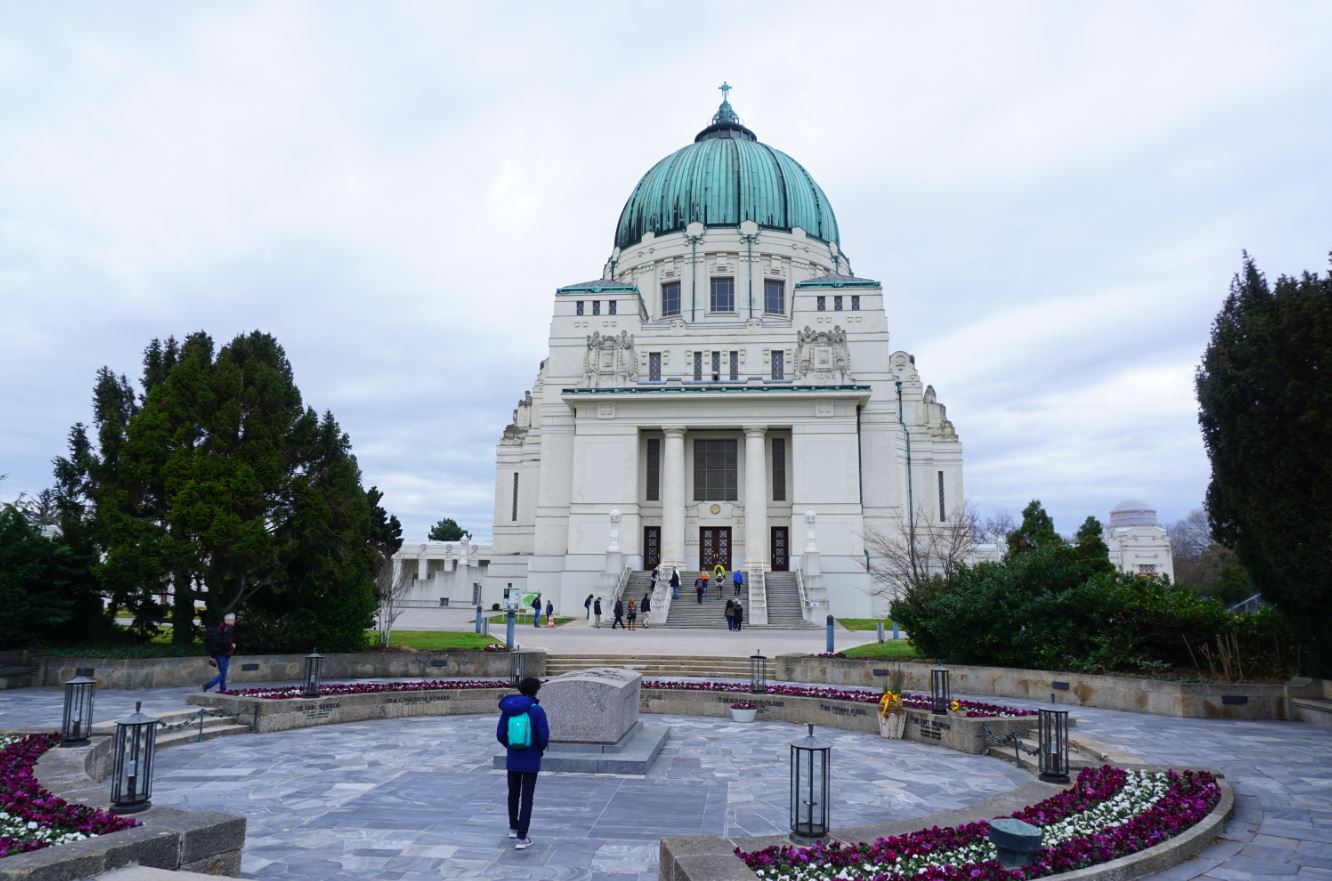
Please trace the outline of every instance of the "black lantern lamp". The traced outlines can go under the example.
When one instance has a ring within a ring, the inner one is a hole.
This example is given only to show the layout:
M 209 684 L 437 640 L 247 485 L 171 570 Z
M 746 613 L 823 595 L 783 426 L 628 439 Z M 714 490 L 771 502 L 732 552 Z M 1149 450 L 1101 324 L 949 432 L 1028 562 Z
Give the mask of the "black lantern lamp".
M 949 672 L 947 668 L 941 667 L 933 667 L 930 672 L 931 706 L 932 713 L 938 715 L 947 715 L 948 705 L 951 699 L 949 684 Z
M 1038 712 L 1039 754 L 1039 777 L 1042 781 L 1063 783 L 1069 781 L 1069 756 L 1068 723 L 1069 711 L 1064 710 L 1040 708 Z
M 64 700 L 61 733 L 61 747 L 84 746 L 88 744 L 93 720 L 95 681 L 79 672 L 80 674 L 64 683 Z
M 750 693 L 765 693 L 767 688 L 767 664 L 768 660 L 759 649 L 750 658 Z
M 123 814 L 139 812 L 152 806 L 150 802 L 156 731 L 159 721 L 141 713 L 141 702 L 136 702 L 135 713 L 125 719 L 117 721 L 114 738 L 111 801 L 111 808 L 114 813 Z
M 831 744 L 814 737 L 813 724 L 808 724 L 809 735 L 791 744 L 790 797 L 791 837 L 798 839 L 818 839 L 827 835 L 829 828 L 830 756 Z
M 312 648 L 312 652 L 305 657 L 304 680 L 304 696 L 314 698 L 320 695 L 322 664 L 323 658 L 317 651 Z
M 526 675 L 525 669 L 526 653 L 515 651 L 510 653 L 511 663 L 511 678 L 513 687 L 517 688 Z

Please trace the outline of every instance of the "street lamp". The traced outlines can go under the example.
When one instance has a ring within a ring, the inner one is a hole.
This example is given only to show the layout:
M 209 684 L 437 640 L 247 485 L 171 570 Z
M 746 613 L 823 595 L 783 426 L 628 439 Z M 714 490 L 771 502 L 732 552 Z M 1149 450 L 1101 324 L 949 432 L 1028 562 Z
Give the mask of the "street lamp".
M 94 697 L 96 684 L 94 680 L 81 674 L 64 683 L 64 698 L 61 733 L 61 747 L 83 746 L 89 744 L 89 736 L 93 722 Z
M 1069 711 L 1063 710 L 1039 708 L 1038 712 L 1039 754 L 1039 780 L 1063 783 L 1069 781 L 1069 757 L 1068 724 Z
M 750 693 L 765 693 L 767 688 L 767 659 L 759 648 L 754 655 L 750 656 Z
M 936 715 L 947 715 L 948 705 L 950 701 L 949 672 L 947 668 L 941 667 L 933 667 L 930 672 L 931 704 L 931 712 Z
M 511 663 L 511 673 L 512 685 L 516 689 L 525 677 L 525 652 L 514 651 L 510 653 Z
M 312 698 L 320 696 L 322 662 L 324 658 L 312 647 L 312 652 L 305 657 L 304 680 L 304 696 Z
M 831 745 L 814 737 L 813 724 L 809 724 L 807 736 L 791 743 L 790 792 L 790 817 L 792 837 L 799 839 L 818 839 L 827 835 L 829 828 L 830 755 Z
M 151 806 L 150 800 L 157 720 L 141 713 L 141 702 L 136 702 L 135 713 L 123 720 L 117 721 L 114 738 L 111 801 L 111 808 L 114 813 L 123 814 L 139 812 Z

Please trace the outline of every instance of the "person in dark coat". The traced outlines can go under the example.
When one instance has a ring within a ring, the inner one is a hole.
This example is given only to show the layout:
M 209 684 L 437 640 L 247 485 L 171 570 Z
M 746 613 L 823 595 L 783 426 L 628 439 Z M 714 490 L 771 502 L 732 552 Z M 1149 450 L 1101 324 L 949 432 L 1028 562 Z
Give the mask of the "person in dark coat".
M 614 619 L 611 630 L 618 627 L 627 629 L 623 621 L 624 607 L 622 599 L 617 597 L 613 609 Z
M 536 696 L 541 686 L 539 678 L 527 677 L 520 682 L 518 688 L 519 694 L 506 696 L 498 702 L 501 713 L 497 727 L 497 740 L 506 747 L 506 764 L 508 785 L 509 837 L 517 839 L 514 849 L 523 850 L 533 845 L 529 833 L 535 784 L 541 767 L 541 759 L 550 739 L 548 719 Z M 524 749 L 510 748 L 508 741 L 508 725 L 510 717 L 527 713 L 531 721 L 532 745 Z
M 672 592 L 672 599 L 678 599 L 680 593 L 681 581 L 678 568 L 673 567 L 669 582 Z
M 586 619 L 591 620 L 591 608 L 594 598 L 593 594 L 589 594 L 585 601 Z
M 644 629 L 648 628 L 650 622 L 651 602 L 651 591 L 646 591 L 643 597 L 640 606 L 640 612 L 642 616 L 642 625 Z
M 219 687 L 219 692 L 227 691 L 226 682 L 230 661 L 236 652 L 235 635 L 236 614 L 227 612 L 219 626 L 218 645 L 219 652 L 211 655 L 212 663 L 220 671 L 201 686 L 201 691 L 206 692 L 215 685 Z
M 593 613 L 595 617 L 594 624 L 594 628 L 599 628 L 602 615 L 602 610 L 601 599 L 599 597 L 595 599 L 593 606 Z
M 733 614 L 734 628 L 735 631 L 739 631 L 742 629 L 742 625 L 744 618 L 744 610 L 741 602 L 737 601 L 736 600 Z
M 540 620 L 542 609 L 541 596 L 539 592 L 533 599 L 531 604 L 533 609 L 534 623 L 534 627 L 540 627 Z
M 724 614 L 728 631 L 729 630 L 734 630 L 734 618 L 735 604 L 734 600 L 727 599 Z
M 554 610 L 553 601 L 546 601 L 545 614 L 547 626 L 553 626 Z

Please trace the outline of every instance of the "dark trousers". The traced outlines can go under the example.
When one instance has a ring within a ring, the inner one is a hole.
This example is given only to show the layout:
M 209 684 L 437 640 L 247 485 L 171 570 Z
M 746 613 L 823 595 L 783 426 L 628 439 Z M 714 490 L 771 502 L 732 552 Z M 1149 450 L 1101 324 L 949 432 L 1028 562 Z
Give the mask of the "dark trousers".
M 532 812 L 534 789 L 538 774 L 534 772 L 508 771 L 508 807 L 510 828 L 516 830 L 519 838 L 527 838 Z
M 627 629 L 622 618 L 622 613 L 617 613 L 614 618 L 611 630 L 618 627 Z
M 215 685 L 218 685 L 220 691 L 226 691 L 226 679 L 229 665 L 230 657 L 226 655 L 220 655 L 212 657 L 217 664 L 218 674 L 207 681 L 204 685 L 205 691 L 211 688 Z

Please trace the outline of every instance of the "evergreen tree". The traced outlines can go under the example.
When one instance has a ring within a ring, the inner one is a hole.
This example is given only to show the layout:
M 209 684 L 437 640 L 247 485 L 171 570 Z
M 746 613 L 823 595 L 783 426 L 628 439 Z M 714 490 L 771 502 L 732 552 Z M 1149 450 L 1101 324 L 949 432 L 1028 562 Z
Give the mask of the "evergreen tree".
M 1113 571 L 1114 567 L 1109 560 L 1109 550 L 1103 538 L 1103 526 L 1095 516 L 1088 516 L 1075 535 L 1072 551 L 1089 575 Z
M 1248 254 L 1212 327 L 1211 338 L 1196 376 L 1200 425 L 1213 472 L 1206 497 L 1210 524 L 1216 541 L 1233 548 L 1261 593 L 1284 614 L 1308 653 L 1308 672 L 1332 674 L 1332 485 L 1332 349 L 1332 273 L 1322 277 L 1306 272 L 1298 278 L 1282 276 L 1272 288 Z
M 1055 531 L 1052 519 L 1044 509 L 1040 501 L 1034 499 L 1023 509 L 1021 525 L 1007 535 L 1008 555 L 1013 555 L 1047 546 L 1062 545 L 1063 541 Z
M 445 517 L 432 526 L 428 535 L 428 541 L 457 541 L 461 539 L 465 532 L 454 519 Z
M 373 485 L 366 493 L 371 512 L 370 544 L 372 553 L 372 574 L 378 573 L 381 566 L 387 563 L 403 544 L 401 524 L 396 516 L 388 514 L 380 504 L 384 494 Z
M 0 505 L 0 607 L 5 611 L 0 617 L 0 649 L 14 649 L 43 643 L 62 631 L 73 619 L 74 606 L 71 582 L 76 573 L 74 559 L 67 547 L 40 534 L 14 505 Z

